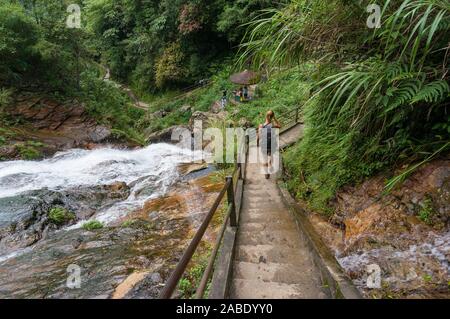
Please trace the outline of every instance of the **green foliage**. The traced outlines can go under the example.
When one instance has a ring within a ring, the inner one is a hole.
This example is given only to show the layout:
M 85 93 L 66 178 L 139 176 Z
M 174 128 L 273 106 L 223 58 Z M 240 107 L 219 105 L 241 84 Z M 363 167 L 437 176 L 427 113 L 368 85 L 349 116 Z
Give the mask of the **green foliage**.
M 12 99 L 12 95 L 13 91 L 11 89 L 1 88 L 0 89 L 0 123 L 3 122 L 5 115 L 4 109 L 10 104 Z
M 83 229 L 90 231 L 101 229 L 105 226 L 100 222 L 95 220 L 94 220 L 86 222 L 82 225 Z
M 155 75 L 155 82 L 158 88 L 161 88 L 165 86 L 170 82 L 177 81 L 178 79 L 182 79 L 185 73 L 184 67 L 182 63 L 184 57 L 179 43 L 173 43 L 166 49 L 161 57 L 157 61 L 155 67 L 156 68 Z
M 136 121 L 143 117 L 144 111 L 135 108 L 131 103 L 129 97 L 113 84 L 100 79 L 95 70 L 87 70 L 81 74 L 81 91 L 83 100 L 85 101 L 86 109 L 91 116 L 95 118 L 101 123 L 112 126 L 113 132 L 118 138 L 122 137 L 140 144 L 144 144 L 144 140 L 141 135 L 135 128 Z
M 19 153 L 21 158 L 24 160 L 36 160 L 41 158 L 42 154 L 39 148 L 45 146 L 41 143 L 38 143 L 30 141 L 28 141 L 28 142 L 16 144 L 15 146 Z
M 225 33 L 228 39 L 232 43 L 239 43 L 245 34 L 245 28 L 243 25 L 254 18 L 259 15 L 260 10 L 274 6 L 274 2 L 270 0 L 249 0 L 245 1 L 239 0 L 241 1 L 230 1 L 224 6 L 223 10 L 218 17 L 217 28 L 220 32 Z
M 255 10 L 271 4 L 269 0 L 244 1 L 240 0 L 226 1 L 217 0 L 213 1 L 207 0 L 183 1 L 174 0 L 154 1 L 114 0 L 87 0 L 84 7 L 88 28 L 95 36 L 91 44 L 101 55 L 103 62 L 111 68 L 113 76 L 129 83 L 142 94 L 164 88 L 171 87 L 175 84 L 182 85 L 190 84 L 211 74 L 209 67 L 231 53 L 230 49 L 240 38 L 240 34 L 235 28 Z M 226 13 L 230 10 L 241 10 L 235 17 Z
M 181 294 L 181 298 L 186 299 L 190 299 L 194 297 L 197 289 L 199 285 L 205 270 L 208 264 L 209 259 L 212 249 L 211 245 L 207 242 L 204 242 L 194 255 L 191 262 L 190 266 L 183 277 L 179 282 L 178 289 Z
M 432 218 L 435 213 L 434 207 L 433 206 L 433 202 L 431 198 L 427 197 L 423 202 L 421 206 L 421 208 L 418 214 L 419 219 L 426 223 L 426 224 L 431 225 L 432 223 Z
M 0 1 L 0 82 L 19 87 L 30 82 L 37 83 L 50 88 L 70 92 L 74 92 L 78 82 L 80 73 L 90 55 L 85 45 L 86 35 L 82 29 L 70 29 L 66 27 L 67 6 L 74 2 L 56 0 L 40 1 L 22 0 Z
M 311 80 L 309 75 L 315 67 L 313 64 L 306 64 L 299 67 L 275 74 L 266 82 L 259 85 L 258 92 L 253 101 L 230 108 L 229 112 L 232 113 L 232 118 L 236 123 L 243 118 L 247 119 L 256 127 L 265 120 L 265 115 L 268 110 L 273 110 L 277 116 L 302 105 L 308 100 L 311 87 Z
M 329 200 L 333 198 L 337 189 L 346 184 L 353 184 L 389 166 L 407 162 L 411 166 L 405 173 L 391 180 L 386 189 L 391 189 L 417 168 L 448 148 L 447 122 L 450 89 L 448 84 L 447 63 L 448 39 L 450 12 L 448 1 L 410 0 L 386 1 L 383 9 L 382 28 L 371 30 L 366 25 L 365 0 L 359 3 L 346 1 L 315 1 L 293 0 L 284 6 L 263 11 L 260 17 L 249 23 L 246 37 L 241 47 L 240 62 L 245 63 L 250 59 L 257 66 L 264 65 L 269 68 L 289 67 L 305 63 L 305 59 L 320 58 L 317 69 L 311 73 L 312 95 L 302 110 L 306 127 L 304 139 L 285 155 L 289 176 L 288 187 L 300 198 L 306 199 L 316 209 L 328 212 Z M 351 21 L 352 32 L 344 32 L 346 22 Z M 333 12 L 332 17 L 325 12 Z
M 75 214 L 61 207 L 54 207 L 49 211 L 48 215 L 49 221 L 57 225 L 62 225 L 76 218 Z
M 180 92 L 176 91 L 163 93 L 145 97 L 147 101 L 151 106 L 149 112 L 137 122 L 137 127 L 148 132 L 153 132 L 167 128 L 176 125 L 187 124 L 192 114 L 196 111 L 209 111 L 211 105 L 220 99 L 222 95 L 222 91 L 226 89 L 230 90 L 234 87 L 228 80 L 231 68 L 228 66 L 217 66 L 218 70 L 211 80 L 211 84 L 197 89 L 192 92 Z M 155 117 L 151 114 L 158 111 L 168 112 L 164 117 Z M 191 106 L 190 110 L 182 110 L 183 106 Z
M 423 280 L 427 283 L 431 283 L 433 280 L 433 279 L 432 275 L 427 274 L 423 276 Z
M 133 226 L 139 222 L 136 220 L 129 220 L 125 221 L 122 225 L 122 227 L 127 228 L 129 228 Z
M 278 7 L 261 10 L 258 16 L 246 24 L 248 28 L 245 36 L 242 41 L 239 59 L 241 65 L 250 62 L 258 68 L 265 66 L 273 67 L 297 65 L 303 56 L 333 59 L 339 58 L 342 51 L 348 51 L 358 39 L 362 39 L 363 32 L 360 31 L 360 22 L 364 12 L 364 7 L 354 2 L 340 0 L 322 1 L 292 0 Z M 350 31 L 348 25 L 349 21 L 355 24 Z

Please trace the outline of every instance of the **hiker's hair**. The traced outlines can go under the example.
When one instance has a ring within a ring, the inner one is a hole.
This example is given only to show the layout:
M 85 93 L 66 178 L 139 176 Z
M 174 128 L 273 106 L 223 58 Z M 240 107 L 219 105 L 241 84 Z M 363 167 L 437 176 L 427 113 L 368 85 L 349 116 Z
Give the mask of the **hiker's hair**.
M 275 117 L 275 113 L 271 110 L 269 111 L 268 111 L 266 115 L 266 119 L 271 121 Z

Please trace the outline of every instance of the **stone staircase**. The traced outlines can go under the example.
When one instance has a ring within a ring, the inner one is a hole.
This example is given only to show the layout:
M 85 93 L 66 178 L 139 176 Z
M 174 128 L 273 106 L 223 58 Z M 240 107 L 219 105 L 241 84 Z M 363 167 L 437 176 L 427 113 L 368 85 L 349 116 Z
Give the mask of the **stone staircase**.
M 230 295 L 234 299 L 321 299 L 330 297 L 329 293 L 322 283 L 320 272 L 314 264 L 312 255 L 305 241 L 299 232 L 294 218 L 283 201 L 274 176 L 267 180 L 261 172 L 258 164 L 248 164 L 247 178 L 243 196 L 243 205 L 240 218 Z

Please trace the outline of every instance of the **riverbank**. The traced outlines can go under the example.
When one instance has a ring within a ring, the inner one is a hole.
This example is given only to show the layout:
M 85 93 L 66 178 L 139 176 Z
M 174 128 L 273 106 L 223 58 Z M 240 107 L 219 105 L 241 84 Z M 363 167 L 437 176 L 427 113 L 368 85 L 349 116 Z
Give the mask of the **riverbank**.
M 198 166 L 190 168 L 179 164 L 186 162 L 186 153 L 175 146 L 164 144 L 157 144 L 138 150 L 122 150 L 107 148 L 92 150 L 71 150 L 42 161 L 25 162 L 21 161 L 0 163 L 1 196 L 0 265 L 0 296 L 4 298 L 155 298 L 164 281 L 179 258 L 193 232 L 199 224 L 223 185 L 223 181 L 216 179 L 214 171 L 197 172 Z M 81 268 L 82 284 L 81 289 L 69 289 L 65 284 L 68 277 L 67 266 L 77 264 Z M 63 210 L 70 218 L 59 220 L 52 219 L 52 211 L 56 208 Z M 101 225 L 95 228 L 85 227 L 87 221 L 96 221 Z M 213 228 L 208 238 L 214 240 Z
M 309 212 L 308 218 L 329 248 L 333 251 L 338 261 L 360 291 L 368 298 L 450 298 L 449 282 L 450 278 L 450 214 L 450 157 L 433 161 L 419 169 L 389 195 L 383 195 L 386 177 L 385 173 L 371 178 L 356 186 L 348 186 L 340 190 L 331 204 L 332 215 L 325 215 L 319 211 L 312 211 L 308 205 L 297 198 L 304 209 Z M 369 264 L 380 268 L 381 284 L 380 288 L 371 288 L 367 286 Z

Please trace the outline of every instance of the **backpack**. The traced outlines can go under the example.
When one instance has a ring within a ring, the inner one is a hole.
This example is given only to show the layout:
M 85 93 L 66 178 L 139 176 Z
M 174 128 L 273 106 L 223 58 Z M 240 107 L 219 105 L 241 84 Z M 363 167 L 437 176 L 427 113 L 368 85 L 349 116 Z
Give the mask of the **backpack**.
M 266 129 L 267 139 L 267 149 L 270 150 L 271 150 L 272 143 L 271 138 L 272 140 L 272 123 L 270 123 L 268 124 L 263 126 L 264 129 Z

